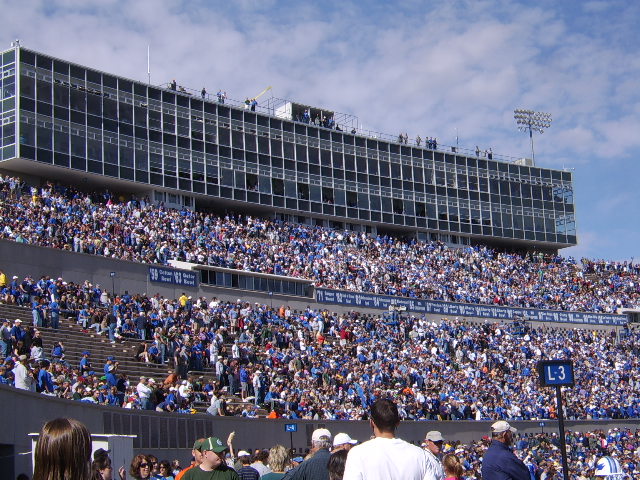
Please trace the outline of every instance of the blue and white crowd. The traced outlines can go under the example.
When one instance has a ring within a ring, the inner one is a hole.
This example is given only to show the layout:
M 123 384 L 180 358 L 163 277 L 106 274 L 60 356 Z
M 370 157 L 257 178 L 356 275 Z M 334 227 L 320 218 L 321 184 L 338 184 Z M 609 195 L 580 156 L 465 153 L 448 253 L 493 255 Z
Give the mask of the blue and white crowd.
M 378 398 L 394 398 L 403 420 L 536 420 L 556 418 L 554 392 L 539 388 L 534 366 L 541 358 L 571 358 L 576 366 L 576 386 L 565 398 L 568 419 L 640 419 L 640 333 L 626 328 L 622 335 L 608 331 L 539 327 L 516 331 L 502 323 L 473 323 L 460 318 L 443 318 L 438 324 L 424 317 L 395 313 L 376 316 L 353 311 L 341 315 L 319 307 L 296 311 L 288 307 L 182 296 L 172 299 L 128 292 L 114 297 L 99 285 L 69 283 L 59 276 L 17 277 L 4 265 L 0 277 L 0 302 L 30 308 L 32 323 L 5 318 L 0 329 L 0 383 L 76 401 L 169 412 L 192 412 L 197 402 L 206 404 L 208 414 L 256 417 L 267 409 L 270 418 L 345 420 L 365 419 L 369 406 Z M 26 243 L 151 263 L 165 263 L 172 259 L 312 279 L 317 286 L 453 301 L 586 311 L 611 312 L 638 302 L 639 267 L 628 262 L 576 261 L 558 256 L 519 256 L 476 247 L 458 250 L 434 243 L 404 242 L 391 238 L 248 218 L 224 217 L 167 209 L 141 200 L 117 201 L 109 194 L 87 195 L 55 185 L 28 189 L 15 177 L 0 180 L 0 237 Z M 166 378 L 128 377 L 119 370 L 119 358 L 94 359 L 89 350 L 73 361 L 65 356 L 65 344 L 50 341 L 42 327 L 61 329 L 63 316 L 116 342 L 133 338 L 139 346 L 134 360 L 168 366 Z M 567 434 L 572 479 L 591 479 L 596 460 L 605 453 L 617 457 L 630 479 L 638 475 L 640 455 L 640 431 L 612 430 Z M 558 436 L 520 436 L 515 449 L 536 478 L 560 479 Z M 465 478 L 477 478 L 488 439 L 469 445 L 447 442 L 444 452 L 455 452 L 465 459 Z M 233 394 L 244 401 L 231 405 L 224 400 Z
M 354 312 L 339 314 L 309 307 L 303 311 L 292 311 L 286 304 L 272 309 L 269 305 L 201 298 L 193 299 L 184 294 L 177 299 L 126 294 L 112 298 L 97 285 L 69 283 L 44 276 L 36 282 L 29 277 L 13 280 L 23 291 L 21 303 L 32 307 L 33 326 L 6 319 L 1 330 L 4 370 L 0 376 L 1 382 L 15 382 L 13 370 L 21 355 L 34 363 L 48 362 L 37 384 L 30 387 L 46 393 L 77 399 L 96 396 L 98 403 L 111 403 L 133 408 L 188 410 L 194 400 L 211 401 L 210 413 L 256 416 L 256 409 L 246 406 L 237 411 L 224 409 L 223 394 L 237 394 L 257 406 L 266 406 L 274 416 L 314 419 L 363 419 L 369 404 L 384 395 L 396 397 L 402 418 L 414 420 L 499 419 L 544 419 L 556 417 L 554 393 L 540 388 L 535 373 L 536 362 L 544 358 L 570 358 L 576 365 L 576 387 L 567 399 L 566 414 L 570 419 L 640 418 L 640 361 L 637 353 L 640 334 L 628 328 L 624 334 L 594 330 L 538 328 L 517 332 L 500 323 L 472 323 L 453 317 L 436 323 L 424 318 L 395 313 L 376 316 Z M 140 340 L 135 360 L 166 365 L 176 372 L 154 382 L 157 390 L 152 400 L 131 380 L 108 370 L 116 364 L 84 366 L 64 360 L 64 346 L 49 343 L 39 330 L 44 325 L 56 326 L 52 319 L 60 315 L 70 316 L 85 329 L 94 329 L 116 342 L 128 337 Z M 11 303 L 18 300 L 5 286 L 2 301 Z M 204 372 L 204 379 L 195 381 L 189 378 L 188 371 Z M 109 391 L 116 396 L 107 400 Z
M 309 279 L 318 287 L 468 303 L 577 311 L 612 313 L 623 307 L 635 307 L 639 299 L 640 267 L 630 262 L 609 262 L 584 259 L 580 261 L 555 255 L 505 253 L 479 246 L 455 249 L 442 244 L 400 240 L 392 237 L 279 222 L 247 216 L 217 216 L 212 214 L 165 208 L 145 200 L 117 198 L 107 192 L 89 195 L 68 187 L 48 183 L 40 187 L 26 187 L 16 177 L 0 177 L 0 238 L 43 246 L 142 262 L 164 264 L 172 259 L 242 270 Z

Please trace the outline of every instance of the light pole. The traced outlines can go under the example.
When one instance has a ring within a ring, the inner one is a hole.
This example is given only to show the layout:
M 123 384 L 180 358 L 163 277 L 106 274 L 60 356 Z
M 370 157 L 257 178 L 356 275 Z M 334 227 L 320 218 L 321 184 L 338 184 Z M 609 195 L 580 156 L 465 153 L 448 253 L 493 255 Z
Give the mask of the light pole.
M 535 131 L 541 134 L 544 133 L 544 130 L 550 127 L 552 120 L 551 114 L 543 112 L 536 112 L 532 110 L 520 109 L 516 109 L 514 112 L 514 118 L 520 131 L 528 131 L 529 133 L 531 144 L 531 160 L 534 161 L 534 146 L 532 133 Z

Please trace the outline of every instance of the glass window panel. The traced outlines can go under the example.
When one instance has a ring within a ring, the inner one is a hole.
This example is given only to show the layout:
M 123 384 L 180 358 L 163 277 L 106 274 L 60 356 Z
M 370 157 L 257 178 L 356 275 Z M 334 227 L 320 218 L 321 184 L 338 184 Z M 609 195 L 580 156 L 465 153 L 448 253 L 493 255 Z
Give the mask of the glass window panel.
M 274 195 L 280 196 L 284 196 L 284 183 L 282 179 L 274 178 L 272 180 L 272 191 Z
M 368 194 L 364 193 L 358 193 L 358 207 L 364 209 L 369 209 L 369 198 Z
M 271 178 L 260 175 L 259 178 L 259 189 L 261 193 L 271 193 Z
M 22 75 L 20 79 L 20 87 L 21 95 L 35 100 L 35 79 L 32 78 L 25 75 Z
M 290 198 L 297 198 L 297 186 L 296 182 L 287 180 L 285 180 L 284 183 L 285 196 L 286 196 Z
M 118 161 L 118 147 L 110 143 L 104 143 L 104 159 L 105 163 L 113 164 L 117 165 Z
M 21 123 L 20 128 L 20 143 L 26 145 L 35 146 L 35 134 L 36 128 L 34 125 L 23 123 Z
M 54 87 L 54 105 L 59 106 L 68 107 L 69 103 L 69 87 L 63 85 L 55 84 Z
M 109 119 L 116 120 L 118 119 L 118 109 L 117 102 L 113 100 L 104 98 L 103 101 L 103 112 L 104 117 Z
M 102 146 L 101 142 L 91 139 L 87 139 L 87 147 L 88 157 L 91 159 L 101 161 L 102 159 Z
M 70 108 L 77 111 L 84 112 L 86 111 L 86 104 L 87 102 L 86 97 L 86 93 L 75 89 L 71 89 L 70 94 Z
M 38 101 L 49 103 L 52 103 L 52 84 L 48 82 L 41 80 L 37 80 L 37 97 Z
M 75 156 L 82 157 L 86 156 L 86 142 L 84 137 L 73 135 L 71 135 L 71 154 Z
M 311 185 L 310 188 L 310 200 L 316 202 L 321 202 L 322 198 L 321 187 L 316 185 Z
M 134 158 L 133 149 L 125 147 L 120 147 L 120 165 L 126 167 L 132 168 L 134 163 Z
M 133 106 L 125 103 L 119 102 L 119 120 L 124 123 L 133 124 Z
M 347 191 L 346 194 L 346 202 L 348 207 L 357 207 L 358 205 L 358 197 L 356 192 Z
M 69 134 L 64 132 L 54 131 L 54 150 L 58 152 L 67 153 L 69 152 Z
M 233 170 L 229 170 L 228 168 L 220 168 L 220 173 L 222 177 L 222 185 L 228 186 L 231 187 L 233 186 Z
M 87 110 L 90 114 L 99 116 L 102 115 L 102 98 L 94 94 L 89 93 L 87 96 Z

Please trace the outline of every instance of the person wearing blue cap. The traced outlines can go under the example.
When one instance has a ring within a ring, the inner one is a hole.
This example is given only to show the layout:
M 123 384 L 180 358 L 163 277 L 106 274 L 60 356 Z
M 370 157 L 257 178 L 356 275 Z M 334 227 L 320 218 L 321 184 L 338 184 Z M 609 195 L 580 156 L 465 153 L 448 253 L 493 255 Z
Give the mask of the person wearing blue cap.
M 107 356 L 106 363 L 104 367 L 104 371 L 107 383 L 111 386 L 117 386 L 117 381 L 116 374 L 118 366 L 118 362 L 116 362 L 114 356 Z
M 81 374 L 83 374 L 87 371 L 93 370 L 92 369 L 92 368 L 89 357 L 90 357 L 90 352 L 86 350 L 82 352 L 82 357 L 79 363 L 79 369 Z

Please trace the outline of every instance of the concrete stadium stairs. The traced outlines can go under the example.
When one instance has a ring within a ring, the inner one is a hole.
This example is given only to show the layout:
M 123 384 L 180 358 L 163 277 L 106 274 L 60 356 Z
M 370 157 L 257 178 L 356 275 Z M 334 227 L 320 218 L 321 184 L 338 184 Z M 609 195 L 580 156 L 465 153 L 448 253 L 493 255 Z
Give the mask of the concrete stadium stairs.
M 60 329 L 56 330 L 49 327 L 39 327 L 43 341 L 43 347 L 46 359 L 50 357 L 51 350 L 55 342 L 62 341 L 65 348 L 65 359 L 74 367 L 78 367 L 83 351 L 89 351 L 92 368 L 99 374 L 102 375 L 107 356 L 114 356 L 119 363 L 119 371 L 126 374 L 132 382 L 138 380 L 140 376 L 152 377 L 157 381 L 163 381 L 172 367 L 167 364 L 163 365 L 134 361 L 134 355 L 141 341 L 129 339 L 111 344 L 106 334 L 101 335 L 90 329 L 86 334 L 74 320 L 60 316 Z M 33 325 L 31 309 L 14 305 L 1 304 L 0 309 L 0 318 L 6 318 L 11 322 L 19 317 L 23 322 L 23 326 Z M 196 374 L 206 375 L 206 372 L 192 372 Z
M 51 349 L 56 342 L 61 341 L 65 348 L 65 360 L 73 367 L 78 367 L 83 351 L 89 351 L 92 368 L 99 376 L 103 376 L 103 368 L 106 362 L 106 357 L 114 356 L 119 363 L 119 372 L 127 375 L 132 385 L 136 384 L 141 375 L 152 378 L 161 383 L 173 369 L 172 362 L 163 365 L 136 361 L 134 357 L 141 340 L 129 339 L 118 341 L 114 344 L 110 342 L 106 334 L 99 335 L 92 328 L 85 333 L 75 319 L 60 317 L 60 328 L 56 330 L 49 327 L 40 327 L 45 358 L 50 358 Z M 16 318 L 21 319 L 25 327 L 34 324 L 30 308 L 14 305 L 0 304 L 0 319 L 8 319 L 11 325 Z M 228 394 L 223 396 L 228 406 L 243 408 L 249 404 L 237 396 Z M 209 368 L 204 371 L 191 371 L 187 373 L 195 378 L 202 377 L 206 380 L 213 377 L 213 371 Z M 197 412 L 204 413 L 209 406 L 209 402 L 195 402 L 194 407 Z M 261 415 L 267 415 L 267 411 L 261 408 L 257 411 Z

